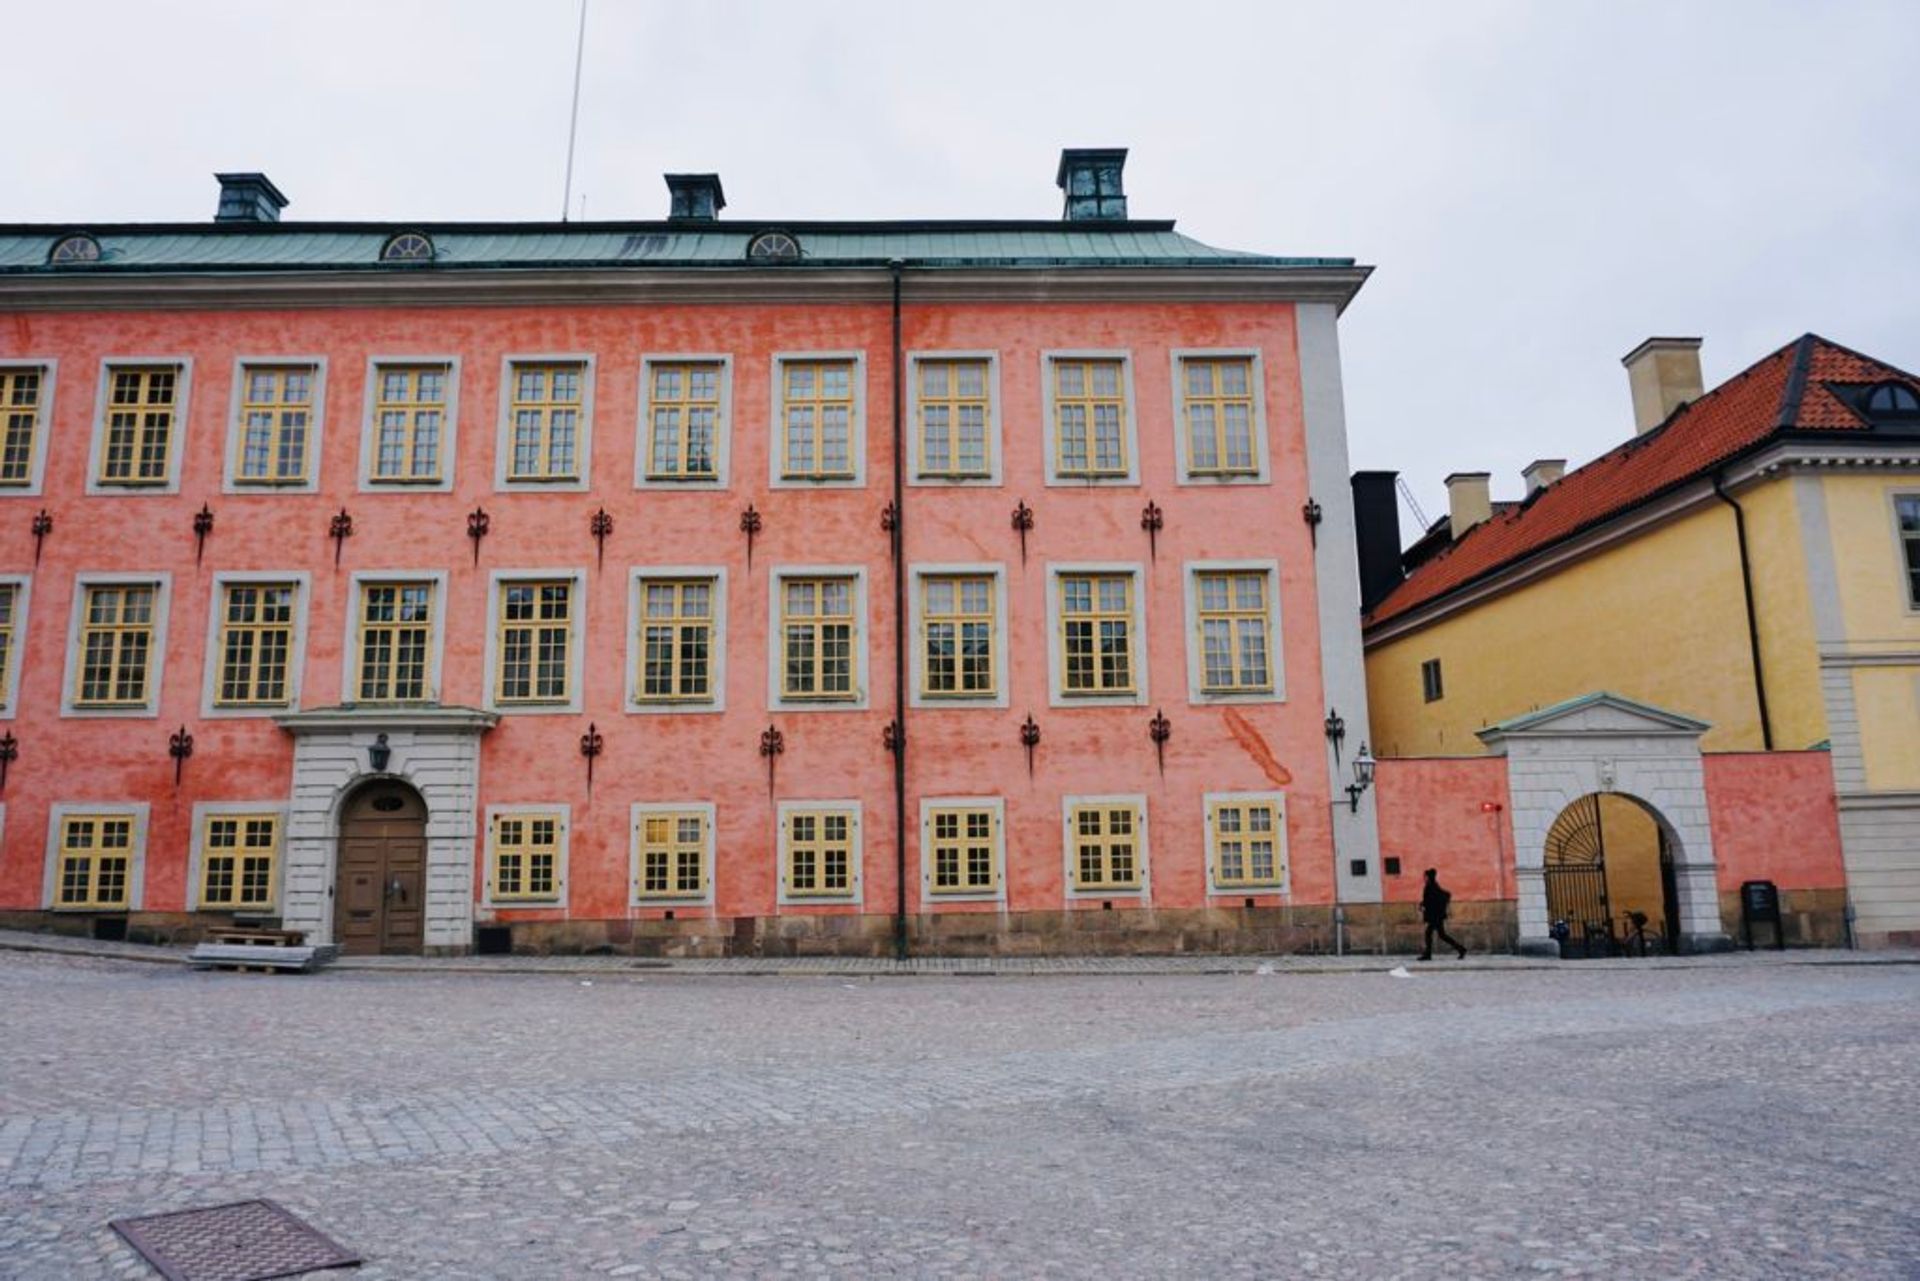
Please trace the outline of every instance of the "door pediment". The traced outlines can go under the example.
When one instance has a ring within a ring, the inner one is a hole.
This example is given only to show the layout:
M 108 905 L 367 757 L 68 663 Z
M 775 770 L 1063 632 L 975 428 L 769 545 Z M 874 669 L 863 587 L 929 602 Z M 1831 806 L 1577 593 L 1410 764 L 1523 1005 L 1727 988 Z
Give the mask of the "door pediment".
M 1490 748 L 1499 752 L 1508 740 L 1598 736 L 1668 737 L 1696 739 L 1711 727 L 1706 722 L 1604 691 L 1599 691 L 1505 720 L 1477 731 L 1477 736 Z

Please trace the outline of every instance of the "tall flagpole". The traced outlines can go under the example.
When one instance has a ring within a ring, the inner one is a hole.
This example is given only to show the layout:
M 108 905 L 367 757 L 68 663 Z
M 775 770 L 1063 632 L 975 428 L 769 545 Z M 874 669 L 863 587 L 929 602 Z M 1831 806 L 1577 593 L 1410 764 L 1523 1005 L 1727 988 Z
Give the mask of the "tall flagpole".
M 584 38 L 587 8 L 587 0 L 581 0 L 579 26 L 567 153 L 565 183 L 561 215 L 561 221 L 568 221 L 568 211 L 571 201 L 571 192 L 584 48 Z

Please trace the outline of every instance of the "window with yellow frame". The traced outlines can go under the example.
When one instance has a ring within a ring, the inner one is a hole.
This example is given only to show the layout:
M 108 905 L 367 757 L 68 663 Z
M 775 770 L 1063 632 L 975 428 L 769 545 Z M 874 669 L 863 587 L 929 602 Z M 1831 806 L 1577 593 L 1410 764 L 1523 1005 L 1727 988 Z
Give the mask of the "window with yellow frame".
M 641 582 L 641 667 L 635 693 L 639 702 L 705 702 L 713 699 L 714 600 L 716 584 L 714 579 L 648 579 Z
M 203 822 L 201 859 L 200 908 L 213 910 L 265 910 L 273 907 L 281 836 L 281 822 L 277 814 L 220 814 L 207 816 Z
M 168 482 L 180 371 L 172 367 L 119 367 L 110 371 L 104 436 L 96 479 L 99 484 L 121 486 L 160 486 Z
M 502 704 L 534 704 L 565 703 L 570 696 L 570 658 L 574 592 L 572 581 L 517 581 L 500 583 L 496 696 Z
M 855 614 L 856 580 L 851 577 L 790 577 L 781 581 L 782 697 L 792 700 L 855 700 L 855 649 L 858 621 Z
M 791 809 L 782 817 L 782 886 L 789 897 L 845 898 L 853 895 L 858 869 L 858 820 L 853 810 L 844 808 Z
M 993 894 L 1000 889 L 1002 877 L 1001 818 L 992 806 L 938 806 L 927 811 L 926 830 L 929 890 L 933 896 Z
M 494 816 L 490 829 L 488 885 L 492 901 L 550 901 L 559 897 L 560 851 L 565 821 L 559 813 L 513 813 Z
M 920 436 L 919 474 L 924 477 L 975 478 L 990 476 L 992 463 L 988 429 L 990 410 L 990 373 L 987 361 L 970 359 L 928 359 L 917 362 L 917 401 Z
M 853 453 L 854 397 L 854 362 L 850 360 L 794 360 L 781 363 L 781 476 L 786 479 L 811 480 L 851 479 L 856 473 Z
M 512 387 L 509 419 L 511 439 L 506 477 L 509 481 L 553 482 L 578 480 L 585 374 L 585 365 L 577 362 L 546 364 L 515 364 L 512 368 Z
M 1128 472 L 1125 384 L 1123 362 L 1117 359 L 1081 359 L 1055 358 L 1052 365 L 1056 475 L 1075 478 L 1124 477 Z
M 289 666 L 293 640 L 296 585 L 289 583 L 231 583 L 223 586 L 218 640 L 220 659 L 216 705 L 221 707 L 284 706 L 289 702 Z
M 87 586 L 85 591 L 79 640 L 80 660 L 73 705 L 85 708 L 142 707 L 149 700 L 151 655 L 153 647 L 157 588 L 149 584 Z
M 1268 597 L 1269 574 L 1259 571 L 1204 571 L 1196 574 L 1198 640 L 1201 648 L 1201 688 L 1212 694 L 1263 693 L 1273 689 Z
M 358 701 L 372 703 L 423 701 L 427 696 L 430 671 L 435 585 L 427 582 L 362 583 L 359 611 L 358 666 L 356 681 Z
M 922 580 L 923 694 L 929 697 L 948 698 L 991 697 L 997 692 L 995 637 L 995 580 L 989 575 L 927 575 Z
M 60 821 L 58 863 L 56 882 L 56 906 L 63 908 L 126 909 L 130 906 L 130 887 L 134 849 L 134 820 L 132 816 L 106 815 L 65 815 Z
M 444 364 L 424 365 L 381 365 L 376 372 L 377 397 L 373 412 L 374 456 L 371 480 L 383 484 L 434 484 L 441 480 L 451 378 L 451 368 Z
M 649 366 L 649 393 L 650 435 L 647 474 L 649 480 L 674 481 L 700 481 L 717 479 L 717 447 L 723 367 L 720 362 L 661 362 Z
M 1070 808 L 1067 823 L 1069 834 L 1069 864 L 1072 887 L 1077 891 L 1137 890 L 1143 883 L 1142 832 L 1144 817 L 1141 807 L 1135 802 L 1080 803 Z
M 13 672 L 17 645 L 16 634 L 18 619 L 20 586 L 14 583 L 0 583 L 0 708 L 7 705 Z
M 1285 881 L 1283 803 L 1276 797 L 1218 799 L 1208 803 L 1208 834 L 1214 887 L 1221 890 L 1280 889 Z
M 1071 573 L 1058 577 L 1062 693 L 1069 695 L 1107 695 L 1132 693 L 1135 689 L 1134 579 L 1131 574 Z
M 239 435 L 236 444 L 237 455 L 234 475 L 236 483 L 266 485 L 305 483 L 309 477 L 309 458 L 316 378 L 314 366 L 250 366 L 243 369 Z
M 1252 362 L 1249 357 L 1184 358 L 1181 369 L 1188 470 L 1195 475 L 1253 475 L 1259 472 L 1255 438 Z
M 0 487 L 18 487 L 32 484 L 34 459 L 38 450 L 44 371 L 38 368 L 0 368 Z
M 636 900 L 701 898 L 706 894 L 710 883 L 709 854 L 711 819 L 699 810 L 680 811 L 652 811 L 641 813 L 638 822 L 634 895 Z

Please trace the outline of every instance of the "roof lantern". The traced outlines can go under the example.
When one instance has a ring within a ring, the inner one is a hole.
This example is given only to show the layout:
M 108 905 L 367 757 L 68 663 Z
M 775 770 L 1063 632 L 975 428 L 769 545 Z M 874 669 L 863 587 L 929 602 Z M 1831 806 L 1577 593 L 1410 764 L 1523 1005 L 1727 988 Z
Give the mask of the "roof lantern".
M 1055 182 L 1064 192 L 1064 220 L 1069 221 L 1125 221 L 1128 216 L 1122 178 L 1127 152 L 1126 148 L 1068 149 L 1062 151 Z
M 716 220 L 726 203 L 719 174 L 713 173 L 690 174 L 664 174 L 670 193 L 670 205 L 669 218 L 674 221 L 701 222 Z
M 255 172 L 215 173 L 220 185 L 220 195 L 215 222 L 278 222 L 280 212 L 290 201 L 263 173 Z

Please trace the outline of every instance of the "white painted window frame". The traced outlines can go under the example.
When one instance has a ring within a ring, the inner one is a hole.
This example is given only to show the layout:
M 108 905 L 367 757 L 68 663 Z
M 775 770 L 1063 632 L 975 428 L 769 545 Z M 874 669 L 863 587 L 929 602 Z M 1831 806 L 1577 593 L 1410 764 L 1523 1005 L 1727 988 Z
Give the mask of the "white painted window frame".
M 1062 888 L 1067 901 L 1122 900 L 1150 904 L 1153 868 L 1150 852 L 1151 820 L 1147 797 L 1144 793 L 1069 794 L 1062 797 L 1060 817 L 1061 828 Z M 1140 868 L 1140 885 L 1130 888 L 1077 889 L 1073 880 L 1077 856 L 1073 809 L 1082 806 L 1110 806 L 1123 804 L 1135 806 L 1138 814 L 1137 855 Z
M 1906 541 L 1900 528 L 1899 501 L 1906 499 L 1920 503 L 1920 488 L 1904 484 L 1896 484 L 1887 489 L 1887 508 L 1893 542 L 1894 559 L 1900 599 L 1908 617 L 1920 617 L 1920 600 L 1915 599 L 1909 584 L 1905 545 Z
M 421 493 L 450 492 L 453 488 L 459 415 L 461 359 L 458 355 L 428 354 L 377 354 L 367 358 L 360 431 L 360 454 L 358 489 L 364 493 Z M 427 367 L 445 365 L 448 387 L 441 434 L 441 479 L 431 482 L 379 478 L 376 474 L 378 455 L 378 431 L 375 416 L 378 403 L 378 382 L 382 369 L 389 366 Z
M 1291 867 L 1288 836 L 1288 809 L 1286 792 L 1279 790 L 1205 792 L 1202 799 L 1202 846 L 1206 867 L 1207 891 L 1210 898 L 1242 898 L 1266 896 L 1288 896 L 1291 892 Z M 1276 886 L 1244 886 L 1218 884 L 1212 824 L 1213 806 L 1223 804 L 1269 803 L 1277 808 L 1276 857 L 1280 871 L 1280 883 Z
M 240 915 L 279 916 L 282 910 L 288 849 L 289 806 L 285 798 L 253 802 L 235 801 L 200 801 L 193 804 L 186 897 L 191 912 L 236 913 Z M 204 838 L 207 818 L 236 815 L 272 815 L 278 818 L 278 839 L 271 899 L 268 904 L 250 906 L 243 909 L 205 906 L 203 900 Z
M 43 492 L 46 463 L 51 444 L 51 433 L 57 385 L 58 360 L 54 358 L 9 357 L 0 360 L 0 371 L 39 371 L 41 375 L 41 395 L 37 410 L 33 450 L 28 481 L 24 486 L 0 486 L 0 498 L 40 496 Z
M 632 908 L 652 908 L 711 907 L 714 901 L 714 889 L 718 876 L 716 853 L 716 805 L 710 801 L 636 802 L 629 806 L 628 904 Z M 703 821 L 705 886 L 700 894 L 677 896 L 642 896 L 637 893 L 640 871 L 641 821 L 648 814 L 700 812 Z
M 83 802 L 57 801 L 50 806 L 44 857 L 42 902 L 44 910 L 69 914 L 102 914 L 104 909 L 88 906 L 61 907 L 57 902 L 61 827 L 65 817 L 81 815 L 133 818 L 132 844 L 128 881 L 128 901 L 125 909 L 106 909 L 104 914 L 115 915 L 144 911 L 144 883 L 151 809 L 147 802 Z
M 729 490 L 730 486 L 733 413 L 734 363 L 731 353 L 647 353 L 640 357 L 634 484 L 636 490 L 709 492 Z M 651 458 L 652 376 L 656 365 L 715 363 L 720 366 L 718 417 L 715 433 L 715 476 L 711 478 L 659 478 L 648 475 Z
M 1145 706 L 1150 700 L 1148 637 L 1145 622 L 1148 613 L 1146 600 L 1147 576 L 1142 562 L 1049 562 L 1045 565 L 1046 583 L 1049 706 L 1060 708 Z M 1059 589 L 1061 577 L 1082 574 L 1125 574 L 1133 576 L 1132 615 L 1136 691 L 1132 694 L 1066 694 L 1064 690 L 1064 659 L 1061 621 L 1063 612 Z
M 1004 458 L 1000 358 L 997 350 L 919 350 L 906 353 L 907 382 L 906 393 L 906 438 L 908 465 L 905 482 L 911 487 L 950 487 L 997 488 L 1002 486 Z M 986 443 L 989 465 L 987 474 L 980 476 L 923 475 L 924 459 L 924 433 L 920 419 L 920 368 L 921 364 L 951 361 L 985 361 L 987 365 L 987 394 Z
M 813 800 L 796 798 L 779 801 L 776 808 L 776 865 L 777 905 L 783 908 L 862 906 L 864 899 L 864 883 L 865 829 L 862 803 L 856 799 Z M 851 814 L 850 890 L 840 894 L 792 894 L 788 884 L 788 858 L 790 846 L 789 817 L 796 812 L 822 812 L 842 810 Z
M 15 720 L 19 705 L 19 694 L 28 638 L 29 608 L 31 602 L 32 574 L 0 574 L 0 586 L 12 586 L 16 588 L 13 633 L 13 649 L 4 685 L 0 690 L 0 721 Z
M 1281 631 L 1280 572 L 1277 560 L 1269 559 L 1191 560 L 1182 565 L 1185 643 L 1189 704 L 1196 705 L 1269 704 L 1286 702 L 1283 635 Z M 1204 652 L 1199 631 L 1200 606 L 1198 580 L 1202 573 L 1264 573 L 1267 587 L 1268 664 L 1272 683 L 1271 692 L 1209 692 L 1204 689 Z
M 826 713 L 867 710 L 870 702 L 869 655 L 870 616 L 867 567 L 863 564 L 795 564 L 772 566 L 769 570 L 768 617 L 768 709 L 785 712 Z M 847 699 L 790 699 L 784 696 L 782 630 L 784 581 L 791 578 L 826 578 L 832 576 L 854 579 L 853 619 L 856 629 L 853 657 L 854 697 Z
M 1003 562 L 946 563 L 914 562 L 909 565 L 909 642 L 910 647 L 909 704 L 912 708 L 1003 709 L 1009 707 L 1010 655 L 1008 648 L 1008 594 L 1006 569 Z M 926 665 L 924 625 L 924 587 L 926 579 L 959 576 L 991 577 L 995 614 L 992 641 L 996 693 L 990 697 L 966 694 L 930 695 L 924 692 Z
M 300 708 L 308 638 L 312 575 L 305 571 L 216 571 L 211 578 L 200 713 L 203 719 L 254 719 L 270 717 Z M 255 706 L 245 707 L 224 707 L 217 704 L 222 654 L 223 596 L 228 585 L 253 585 L 289 583 L 296 587 L 287 686 L 288 700 L 284 707 Z
M 487 580 L 486 649 L 483 664 L 484 685 L 482 706 L 504 716 L 539 715 L 579 715 L 582 707 L 587 601 L 585 568 L 511 568 L 490 570 Z M 501 592 L 509 584 L 563 581 L 570 583 L 568 698 L 562 702 L 525 704 L 499 701 L 497 686 L 500 664 Z
M 1137 399 L 1134 374 L 1134 361 L 1131 349 L 1048 349 L 1039 354 L 1043 408 L 1045 485 L 1049 487 L 1080 488 L 1138 487 L 1140 483 L 1140 461 Z M 1103 477 L 1065 476 L 1058 471 L 1058 435 L 1054 373 L 1054 363 L 1063 360 L 1118 360 L 1121 364 L 1121 386 L 1124 399 L 1122 428 L 1128 466 L 1124 475 Z
M 323 355 L 239 355 L 233 362 L 222 476 L 223 495 L 314 493 L 321 488 L 319 470 L 324 456 L 322 444 L 328 381 L 328 358 Z M 239 473 L 244 441 L 244 425 L 241 421 L 247 371 L 256 368 L 294 369 L 311 368 L 313 384 L 303 481 L 289 482 L 244 479 Z
M 924 910 L 935 910 L 947 904 L 998 904 L 1004 910 L 1007 902 L 1010 871 L 1007 852 L 1005 798 L 1001 796 L 930 796 L 921 798 L 919 812 L 920 902 Z M 956 808 L 987 809 L 993 811 L 995 851 L 999 873 L 997 887 L 991 891 L 973 891 L 935 894 L 932 887 L 933 863 L 932 815 L 935 810 Z
M 192 387 L 193 357 L 184 355 L 116 356 L 101 358 L 83 492 L 89 495 L 175 495 L 180 493 L 184 436 L 188 434 Z M 113 372 L 123 368 L 170 367 L 176 370 L 175 418 L 169 435 L 166 479 L 160 485 L 130 485 L 99 482 L 98 477 L 103 454 L 106 419 L 111 409 L 110 402 Z
M 773 489 L 860 489 L 866 487 L 867 467 L 867 361 L 865 350 L 823 350 L 819 351 L 779 351 L 772 354 L 768 448 L 769 487 Z M 853 367 L 851 376 L 853 405 L 850 427 L 849 451 L 854 475 L 849 479 L 810 479 L 784 476 L 782 469 L 784 449 L 784 369 L 787 364 L 813 361 L 850 361 Z
M 499 380 L 494 486 L 496 492 L 583 492 L 591 489 L 593 424 L 596 394 L 596 358 L 593 353 L 576 351 L 548 353 L 513 352 L 502 355 Z M 578 478 L 574 480 L 509 480 L 512 451 L 512 411 L 514 371 L 516 365 L 548 365 L 581 364 L 582 376 L 579 436 L 577 443 Z
M 1263 349 L 1256 347 L 1233 348 L 1175 348 L 1170 351 L 1170 360 L 1178 485 L 1204 488 L 1227 486 L 1271 485 L 1271 473 L 1269 432 L 1266 403 Z M 1191 468 L 1189 431 L 1186 414 L 1186 391 L 1184 381 L 1184 363 L 1190 360 L 1219 360 L 1248 358 L 1253 414 L 1251 426 L 1256 471 L 1252 474 L 1228 475 L 1195 474 Z
M 546 910 L 566 907 L 569 901 L 570 879 L 570 847 L 573 824 L 570 803 L 511 803 L 487 805 L 483 814 L 482 907 L 495 911 Z M 560 824 L 556 854 L 554 895 L 544 898 L 523 897 L 495 899 L 493 882 L 495 821 L 501 817 L 558 815 Z
M 358 640 L 360 625 L 359 608 L 363 586 L 370 583 L 427 583 L 433 586 L 435 603 L 429 638 L 429 667 L 425 703 L 445 702 L 441 688 L 448 608 L 448 572 L 443 569 L 366 569 L 353 571 L 349 575 L 349 591 L 345 611 L 345 639 L 342 657 L 342 702 L 350 706 L 383 707 L 390 704 L 378 703 L 361 704 L 358 698 Z
M 636 565 L 629 570 L 624 688 L 626 712 L 639 715 L 707 714 L 718 713 L 726 710 L 728 591 L 728 571 L 724 565 Z M 648 581 L 710 579 L 713 585 L 714 608 L 709 659 L 711 692 L 707 700 L 646 701 L 640 693 L 640 666 L 645 654 L 639 633 L 644 624 L 644 587 Z
M 154 719 L 158 717 L 165 669 L 171 598 L 171 573 L 166 571 L 146 572 L 107 572 L 81 571 L 74 576 L 60 706 L 62 718 L 85 719 Z M 148 698 L 144 706 L 135 708 L 84 708 L 74 705 L 82 655 L 80 639 L 83 628 L 87 589 L 97 586 L 129 586 L 148 585 L 155 588 L 153 643 L 149 656 Z

